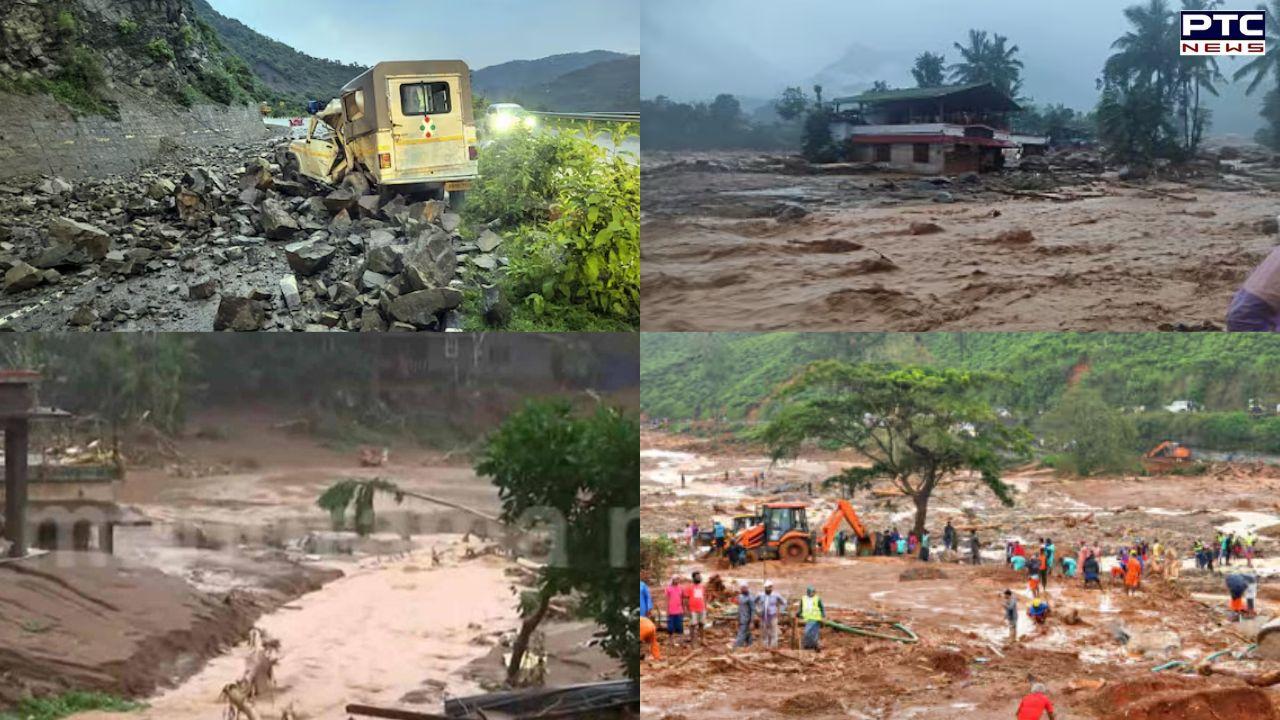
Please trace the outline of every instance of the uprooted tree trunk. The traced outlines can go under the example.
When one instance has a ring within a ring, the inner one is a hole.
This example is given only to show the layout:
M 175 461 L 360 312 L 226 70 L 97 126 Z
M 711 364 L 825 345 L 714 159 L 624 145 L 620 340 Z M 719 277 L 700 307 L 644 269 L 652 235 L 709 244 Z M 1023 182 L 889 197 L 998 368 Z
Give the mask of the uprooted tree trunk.
M 1219 668 L 1205 664 L 1196 668 L 1199 673 L 1206 676 L 1214 674 L 1232 677 L 1242 680 L 1248 685 L 1254 687 L 1267 687 L 1280 684 L 1280 670 L 1270 670 L 1254 674 L 1223 668 Z
M 512 654 L 507 673 L 507 684 L 515 687 L 519 679 L 523 658 L 527 651 L 532 637 L 538 626 L 546 616 L 550 608 L 552 594 L 545 590 L 540 590 L 534 607 L 531 613 L 526 614 L 516 638 L 512 646 Z

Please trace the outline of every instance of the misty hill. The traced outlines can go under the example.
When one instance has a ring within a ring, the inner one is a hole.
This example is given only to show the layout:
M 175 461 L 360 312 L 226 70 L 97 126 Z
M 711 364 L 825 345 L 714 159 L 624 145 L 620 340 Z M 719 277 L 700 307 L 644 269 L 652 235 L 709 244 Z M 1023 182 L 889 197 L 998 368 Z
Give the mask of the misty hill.
M 638 108 L 640 56 L 630 56 L 617 60 L 603 62 L 568 73 L 551 82 L 512 93 L 513 100 L 532 109 L 565 112 L 604 112 L 608 111 L 635 112 Z
M 197 16 L 211 25 L 217 32 L 226 47 L 245 61 L 253 72 L 273 92 L 299 106 L 309 99 L 328 99 L 336 96 L 343 85 L 366 70 L 364 66 L 313 57 L 255 31 L 237 20 L 222 15 L 212 8 L 206 0 L 192 0 Z
M 472 81 L 473 90 L 491 102 L 503 102 L 502 97 L 547 84 L 569 73 L 601 63 L 623 59 L 627 55 L 609 51 L 594 51 L 560 54 L 534 60 L 518 60 L 473 70 Z
M 860 361 L 929 364 L 1000 373 L 1005 379 L 993 400 L 1031 417 L 1053 403 L 1066 389 L 1070 378 L 1082 376 L 1084 383 L 1099 390 L 1110 405 L 1161 407 L 1179 398 L 1201 402 L 1209 411 L 1238 412 L 1254 397 L 1273 407 L 1280 402 L 1280 347 L 1266 337 L 1249 335 L 1013 333 L 839 334 L 805 333 L 742 334 L 652 333 L 641 337 L 642 410 L 651 415 L 688 419 L 724 416 L 732 420 L 749 417 L 777 386 L 810 361 L 826 358 Z

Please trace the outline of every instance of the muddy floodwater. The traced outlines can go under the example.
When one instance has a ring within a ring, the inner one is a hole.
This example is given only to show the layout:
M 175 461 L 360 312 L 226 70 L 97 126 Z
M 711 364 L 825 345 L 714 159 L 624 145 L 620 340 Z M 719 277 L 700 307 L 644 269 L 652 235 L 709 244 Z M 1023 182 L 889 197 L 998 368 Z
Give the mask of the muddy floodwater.
M 1002 192 L 1013 182 L 1027 182 L 1020 170 L 980 176 L 933 178 L 888 173 L 802 174 L 778 159 L 730 154 L 673 157 L 662 153 L 645 156 L 643 226 L 643 330 L 668 330 L 1123 331 L 1222 327 L 1229 298 L 1251 269 L 1276 244 L 1275 218 L 1280 197 L 1266 184 L 1226 174 L 1198 183 L 1149 181 L 1142 185 L 1117 181 L 1114 172 L 1035 180 L 1050 190 Z

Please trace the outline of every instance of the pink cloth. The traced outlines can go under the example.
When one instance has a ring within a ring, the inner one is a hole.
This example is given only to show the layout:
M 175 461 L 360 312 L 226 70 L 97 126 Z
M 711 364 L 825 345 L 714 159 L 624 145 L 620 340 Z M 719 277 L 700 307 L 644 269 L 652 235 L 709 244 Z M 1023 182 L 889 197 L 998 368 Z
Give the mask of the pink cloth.
M 667 610 L 668 614 L 683 614 L 683 598 L 684 594 L 680 585 L 668 585 L 665 589 L 667 601 Z

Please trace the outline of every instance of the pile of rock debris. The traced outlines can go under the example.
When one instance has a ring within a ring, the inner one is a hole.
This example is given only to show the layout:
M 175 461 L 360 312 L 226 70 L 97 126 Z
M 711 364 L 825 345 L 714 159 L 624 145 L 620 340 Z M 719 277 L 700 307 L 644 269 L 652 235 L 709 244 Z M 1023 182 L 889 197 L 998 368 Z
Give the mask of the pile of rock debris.
M 493 296 L 492 282 L 505 268 L 501 236 L 485 228 L 474 242 L 465 242 L 458 231 L 462 220 L 442 200 L 413 198 L 371 188 L 362 174 L 350 174 L 337 189 L 281 176 L 286 145 L 276 142 L 208 149 L 128 178 L 118 176 L 73 184 L 51 177 L 24 186 L 0 185 L 0 269 L 5 306 L 2 325 L 62 323 L 85 329 L 302 330 L 460 330 L 463 290 L 469 283 Z

